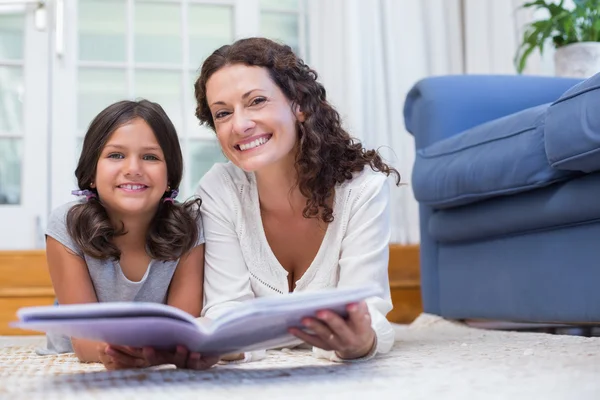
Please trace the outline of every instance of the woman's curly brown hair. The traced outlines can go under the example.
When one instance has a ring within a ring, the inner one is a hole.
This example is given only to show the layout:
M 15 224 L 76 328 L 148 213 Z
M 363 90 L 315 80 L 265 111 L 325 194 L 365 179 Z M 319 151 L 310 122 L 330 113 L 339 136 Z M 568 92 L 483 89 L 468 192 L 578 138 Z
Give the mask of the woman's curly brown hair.
M 91 123 L 83 142 L 82 151 L 75 173 L 79 188 L 90 190 L 96 195 L 87 201 L 73 206 L 68 210 L 66 221 L 68 233 L 73 240 L 86 255 L 99 259 L 120 259 L 121 251 L 114 243 L 113 238 L 126 233 L 124 227 L 115 227 L 111 222 L 97 190 L 92 188 L 96 173 L 97 164 L 105 145 L 114 131 L 137 118 L 144 120 L 152 129 L 165 157 L 169 185 L 175 189 L 179 187 L 183 172 L 183 158 L 177 134 L 174 126 L 161 106 L 148 100 L 132 101 L 125 100 L 112 104 L 99 113 Z M 176 260 L 193 248 L 199 239 L 200 209 L 201 199 L 193 198 L 184 203 L 168 202 L 161 201 L 146 236 L 147 253 L 153 258 L 161 261 Z M 163 194 L 163 199 L 172 193 Z
M 376 150 L 366 150 L 359 141 L 353 138 L 342 128 L 340 115 L 327 100 L 325 88 L 317 80 L 317 73 L 296 56 L 289 46 L 280 44 L 264 38 L 249 38 L 239 40 L 232 44 L 223 46 L 212 53 L 203 63 L 199 77 L 195 83 L 196 116 L 200 121 L 215 130 L 215 125 L 207 101 L 206 84 L 212 75 L 226 65 L 237 64 L 263 67 L 267 69 L 272 80 L 292 103 L 293 110 L 297 104 L 305 116 L 305 121 L 298 124 L 299 146 L 295 166 L 298 177 L 298 186 L 301 193 L 308 199 L 302 215 L 307 218 L 318 217 L 325 222 L 333 222 L 333 211 L 328 202 L 334 193 L 335 185 L 352 179 L 353 173 L 362 171 L 366 165 L 387 175 L 394 174 L 398 186 L 401 178 L 398 171 L 384 162 Z

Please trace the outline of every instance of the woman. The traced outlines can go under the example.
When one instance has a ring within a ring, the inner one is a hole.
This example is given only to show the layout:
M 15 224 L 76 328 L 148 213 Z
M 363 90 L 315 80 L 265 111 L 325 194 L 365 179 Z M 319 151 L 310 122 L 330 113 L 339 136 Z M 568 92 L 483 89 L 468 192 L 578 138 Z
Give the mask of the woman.
M 347 321 L 332 312 L 321 311 L 316 319 L 308 318 L 302 322 L 313 334 L 294 328 L 291 332 L 304 342 L 313 346 L 316 355 L 334 360 L 365 359 L 390 350 L 394 340 L 394 330 L 384 316 L 392 309 L 388 279 L 388 247 L 390 235 L 388 175 L 395 175 L 397 185 L 401 182 L 399 172 L 384 163 L 375 150 L 366 150 L 341 127 L 340 116 L 327 101 L 325 89 L 317 80 L 317 74 L 300 60 L 288 47 L 263 38 L 249 38 L 217 49 L 204 63 L 195 85 L 196 117 L 214 130 L 223 151 L 231 163 L 215 165 L 201 180 L 197 193 L 203 200 L 201 209 L 205 232 L 205 302 L 202 315 L 212 319 L 247 299 L 293 292 L 376 283 L 384 289 L 385 296 L 349 306 L 350 317 Z M 255 353 L 230 357 L 228 359 L 257 358 Z
M 318 313 L 318 318 L 307 318 L 302 322 L 311 333 L 297 329 L 290 330 L 302 342 L 313 346 L 314 354 L 336 361 L 363 360 L 391 350 L 395 332 L 385 316 L 392 308 L 387 274 L 390 236 L 388 175 L 393 174 L 398 185 L 401 177 L 396 170 L 388 166 L 374 150 L 366 150 L 341 127 L 340 116 L 326 100 L 325 88 L 317 81 L 317 74 L 300 60 L 288 47 L 263 38 L 249 38 L 218 48 L 204 63 L 195 85 L 196 115 L 200 121 L 213 129 L 229 163 L 216 165 L 202 178 L 197 191 L 202 200 L 201 211 L 205 236 L 204 303 L 202 317 L 213 319 L 248 299 L 291 292 L 376 283 L 382 287 L 384 296 L 348 306 L 349 317 L 347 321 L 326 309 Z M 171 363 L 181 367 L 200 369 L 209 368 L 216 360 L 180 348 L 177 353 L 145 349 L 131 355 L 145 358 L 144 365 Z M 254 360 L 262 357 L 264 352 L 227 355 L 222 360 Z M 134 365 L 134 360 L 120 360 L 125 365 Z

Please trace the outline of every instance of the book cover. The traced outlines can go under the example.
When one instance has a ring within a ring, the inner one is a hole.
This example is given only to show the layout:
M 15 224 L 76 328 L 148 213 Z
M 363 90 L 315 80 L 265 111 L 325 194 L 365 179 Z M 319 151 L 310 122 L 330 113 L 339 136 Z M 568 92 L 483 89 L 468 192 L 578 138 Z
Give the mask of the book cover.
M 379 295 L 383 292 L 377 285 L 359 287 L 328 289 L 318 291 L 292 293 L 252 299 L 229 311 L 214 320 L 197 319 L 179 309 L 164 304 L 137 302 L 111 302 L 53 306 L 27 307 L 19 309 L 17 313 L 18 320 L 10 325 L 14 327 L 48 333 L 61 334 L 70 337 L 101 341 L 112 344 L 138 347 L 149 346 L 162 349 L 171 349 L 178 345 L 185 345 L 189 350 L 207 354 L 225 354 L 284 346 L 299 341 L 287 332 L 290 327 L 302 327 L 301 319 L 315 315 L 320 310 L 329 309 L 346 318 L 346 305 Z

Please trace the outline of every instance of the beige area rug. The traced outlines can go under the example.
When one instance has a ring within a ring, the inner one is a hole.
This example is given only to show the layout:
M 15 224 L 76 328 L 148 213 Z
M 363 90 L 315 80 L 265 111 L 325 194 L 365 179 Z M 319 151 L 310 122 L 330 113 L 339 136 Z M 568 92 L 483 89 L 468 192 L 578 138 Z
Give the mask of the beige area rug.
M 501 332 L 481 330 L 425 314 L 408 327 L 398 327 L 396 346 L 392 352 L 367 362 L 338 364 L 314 358 L 306 351 L 271 351 L 265 360 L 248 364 L 220 365 L 206 371 L 190 371 L 167 368 L 152 370 L 105 371 L 100 365 L 79 363 L 73 355 L 37 356 L 32 352 L 40 338 L 0 338 L 0 399 L 19 399 L 133 399 L 195 398 L 202 399 L 320 399 L 461 399 L 600 399 L 600 339 L 532 333 Z

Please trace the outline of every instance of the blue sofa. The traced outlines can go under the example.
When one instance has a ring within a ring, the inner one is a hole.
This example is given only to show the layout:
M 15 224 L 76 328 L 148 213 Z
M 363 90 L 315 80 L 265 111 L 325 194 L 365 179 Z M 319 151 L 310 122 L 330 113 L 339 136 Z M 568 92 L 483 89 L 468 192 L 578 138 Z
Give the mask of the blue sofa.
M 600 321 L 600 74 L 586 80 L 549 77 L 466 75 L 431 77 L 420 81 L 408 92 L 404 110 L 406 128 L 415 137 L 416 155 L 411 183 L 420 208 L 420 252 L 423 306 L 426 312 L 456 319 L 488 319 L 514 321 L 584 323 Z

